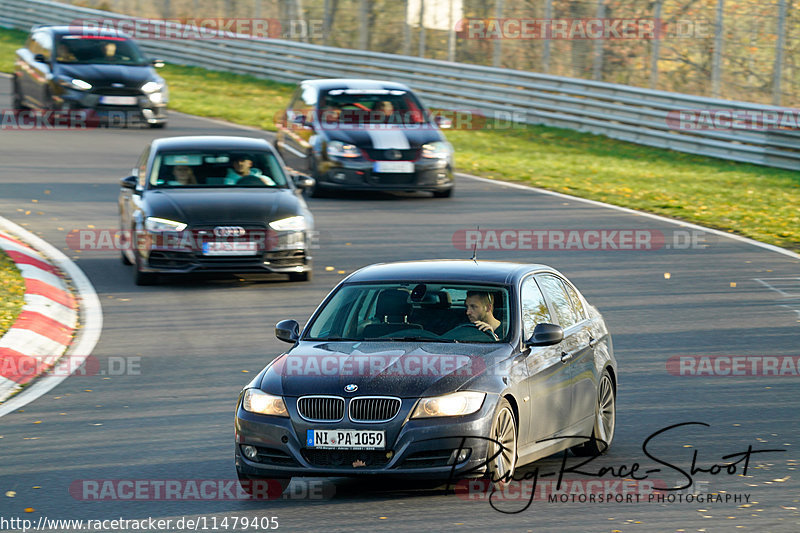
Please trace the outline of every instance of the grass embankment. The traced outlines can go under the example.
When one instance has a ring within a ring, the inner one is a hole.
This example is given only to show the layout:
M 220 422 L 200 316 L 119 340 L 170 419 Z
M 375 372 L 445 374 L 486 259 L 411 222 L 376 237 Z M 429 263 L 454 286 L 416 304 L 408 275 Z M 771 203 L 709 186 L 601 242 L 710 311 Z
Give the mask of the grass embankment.
M 481 176 L 519 182 L 565 193 L 659 214 L 737 233 L 762 241 L 800 251 L 800 173 L 646 147 L 568 130 L 537 126 L 528 126 L 511 129 L 445 132 L 455 149 L 458 170 Z M 184 112 L 221 119 L 274 131 L 274 116 L 288 103 L 293 87 L 252 77 L 168 64 L 161 72 L 170 84 L 170 108 Z M 23 43 L 25 33 L 3 30 L 0 34 L 0 69 L 8 71 L 13 67 L 13 50 Z
M 16 319 L 19 314 L 24 302 L 25 283 L 19 271 L 10 258 L 4 251 L 0 250 L 0 337 L 13 325 Z

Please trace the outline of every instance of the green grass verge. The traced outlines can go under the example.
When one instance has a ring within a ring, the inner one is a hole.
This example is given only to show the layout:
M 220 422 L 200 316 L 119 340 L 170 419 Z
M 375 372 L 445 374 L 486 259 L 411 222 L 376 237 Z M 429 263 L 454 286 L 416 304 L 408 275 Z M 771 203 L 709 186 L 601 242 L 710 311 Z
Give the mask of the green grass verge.
M 4 251 L 0 250 L 0 337 L 13 325 L 22 308 L 24 301 L 25 283 L 19 271 L 12 260 Z
M 446 135 L 455 148 L 458 170 L 481 176 L 517 182 L 710 226 L 795 250 L 800 249 L 800 173 L 646 147 L 600 136 L 541 126 L 528 126 L 504 130 L 448 131 Z M 170 108 L 183 112 L 221 119 L 274 131 L 274 117 L 287 103 L 294 87 L 253 77 L 169 64 L 162 72 L 170 86 Z M 0 69 L 8 71 L 13 67 L 13 51 L 24 42 L 25 32 L 1 30 L 0 35 Z

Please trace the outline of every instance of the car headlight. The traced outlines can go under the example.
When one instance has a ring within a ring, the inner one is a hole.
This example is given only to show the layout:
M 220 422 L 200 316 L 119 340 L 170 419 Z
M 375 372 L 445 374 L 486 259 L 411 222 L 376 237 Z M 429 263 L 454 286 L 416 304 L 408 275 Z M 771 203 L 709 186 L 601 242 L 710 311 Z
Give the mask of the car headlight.
M 411 417 L 412 418 L 429 418 L 434 417 L 457 416 L 472 414 L 480 409 L 485 398 L 486 394 L 481 392 L 467 391 L 462 391 L 440 396 L 420 399 Z
M 306 224 L 305 217 L 298 215 L 274 221 L 269 223 L 270 228 L 276 231 L 303 231 L 307 228 Z
M 64 78 L 60 78 L 59 83 L 63 86 L 67 88 L 74 89 L 82 91 L 86 91 L 92 89 L 92 85 L 84 80 L 78 79 Z
M 154 104 L 158 104 L 165 103 L 168 99 L 168 90 L 165 83 L 161 82 L 150 81 L 144 84 L 140 89 L 147 95 L 149 100 Z
M 448 143 L 440 141 L 429 143 L 422 145 L 422 157 L 427 158 L 445 159 L 451 155 L 451 149 Z
M 181 232 L 187 227 L 186 223 L 179 222 L 156 217 L 147 217 L 145 221 L 145 229 L 152 232 L 163 232 L 167 231 L 176 232 Z
M 355 145 L 346 143 L 339 141 L 330 141 L 327 145 L 327 155 L 332 156 L 350 158 L 361 157 L 361 152 Z
M 246 389 L 242 402 L 243 409 L 249 412 L 268 415 L 288 417 L 288 412 L 284 401 L 281 397 L 268 394 L 256 389 Z
M 146 93 L 150 93 L 154 92 L 159 91 L 164 87 L 163 83 L 153 81 L 149 81 L 142 86 L 141 90 Z

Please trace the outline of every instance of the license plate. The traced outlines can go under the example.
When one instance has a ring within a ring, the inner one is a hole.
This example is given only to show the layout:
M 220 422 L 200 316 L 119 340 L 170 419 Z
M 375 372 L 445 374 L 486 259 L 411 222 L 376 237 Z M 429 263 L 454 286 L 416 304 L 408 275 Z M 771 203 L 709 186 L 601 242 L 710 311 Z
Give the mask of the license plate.
M 100 104 L 113 105 L 137 105 L 137 97 L 133 96 L 100 96 Z
M 319 449 L 348 449 L 371 450 L 385 449 L 385 432 L 381 430 L 324 430 L 319 429 L 315 430 L 307 430 L 307 447 Z
M 410 161 L 374 161 L 373 171 L 377 173 L 414 173 L 414 163 Z
M 224 255 L 229 256 L 243 256 L 256 255 L 257 251 L 257 242 L 207 242 L 203 244 L 203 255 L 210 256 Z

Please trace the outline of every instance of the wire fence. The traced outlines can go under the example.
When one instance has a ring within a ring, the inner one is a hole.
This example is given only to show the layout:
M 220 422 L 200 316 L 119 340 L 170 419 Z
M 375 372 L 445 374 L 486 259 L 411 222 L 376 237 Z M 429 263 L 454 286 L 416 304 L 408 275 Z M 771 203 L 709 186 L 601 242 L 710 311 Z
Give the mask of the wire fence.
M 787 0 L 432 0 L 61 0 L 65 3 L 142 17 L 193 20 L 209 18 L 266 19 L 285 39 L 329 46 L 408 55 L 551 74 L 710 97 L 793 106 L 800 96 L 800 11 Z M 656 30 L 650 34 L 643 30 L 650 25 Z

